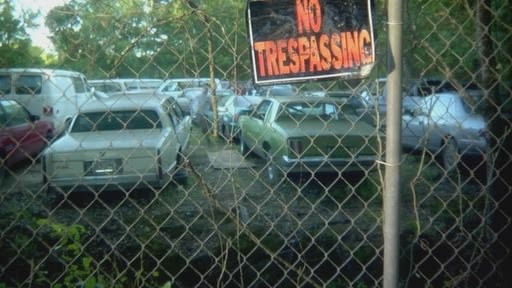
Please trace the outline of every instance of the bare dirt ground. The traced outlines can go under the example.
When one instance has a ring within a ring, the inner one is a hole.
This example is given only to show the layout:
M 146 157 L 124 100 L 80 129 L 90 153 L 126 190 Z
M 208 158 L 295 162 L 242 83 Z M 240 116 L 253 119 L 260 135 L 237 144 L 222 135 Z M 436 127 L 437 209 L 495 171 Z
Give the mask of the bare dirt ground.
M 29 163 L 16 169 L 16 174 L 7 176 L 1 188 L 0 225 L 5 251 L 12 251 L 15 258 L 26 252 L 36 259 L 46 259 L 49 245 L 59 241 L 51 231 L 39 224 L 41 219 L 67 227 L 78 225 L 84 228 L 80 238 L 84 253 L 98 260 L 112 261 L 134 273 L 134 262 L 151 271 L 158 268 L 182 282 L 184 287 L 194 284 L 189 281 L 190 269 L 206 269 L 202 266 L 225 267 L 226 263 L 219 263 L 221 256 L 233 249 L 246 256 L 252 255 L 256 258 L 239 265 L 257 266 L 269 262 L 268 255 L 292 271 L 295 257 L 303 258 L 312 246 L 316 252 L 301 260 L 312 267 L 322 267 L 329 271 L 335 263 L 325 260 L 327 254 L 337 257 L 350 255 L 364 247 L 368 252 L 356 261 L 381 261 L 373 255 L 382 247 L 382 185 L 378 171 L 357 174 L 337 173 L 325 175 L 291 175 L 278 184 L 271 185 L 264 180 L 265 160 L 255 157 L 239 158 L 239 145 L 205 135 L 194 128 L 189 149 L 185 153 L 187 160 L 181 172 L 187 177 L 172 183 L 160 191 L 120 191 L 116 193 L 76 193 L 56 200 L 47 194 L 43 185 L 39 163 Z M 416 180 L 416 170 L 410 169 L 403 174 L 410 185 L 404 185 L 402 210 L 404 235 L 413 235 L 419 224 L 426 234 L 431 227 L 431 217 L 436 217 L 435 229 L 450 231 L 456 223 L 451 221 L 455 212 L 468 218 L 479 215 L 467 214 L 463 209 L 464 203 L 476 203 L 483 191 L 478 181 L 468 181 L 459 186 L 443 179 L 442 175 L 433 168 Z M 16 247 L 18 239 L 38 239 L 33 251 L 19 252 Z M 405 164 L 415 166 L 418 158 L 406 158 Z M 450 217 L 440 217 L 442 210 L 459 205 L 447 212 Z M 49 257 L 42 265 L 55 265 Z M 220 272 L 220 268 L 215 268 L 213 280 Z M 451 237 L 447 233 L 442 240 L 449 241 Z

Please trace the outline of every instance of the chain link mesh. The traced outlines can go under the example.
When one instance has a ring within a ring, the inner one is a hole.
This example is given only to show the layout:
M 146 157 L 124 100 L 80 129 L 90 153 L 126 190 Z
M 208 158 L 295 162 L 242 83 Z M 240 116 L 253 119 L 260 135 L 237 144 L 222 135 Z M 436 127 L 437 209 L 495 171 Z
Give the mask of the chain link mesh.
M 244 143 L 226 136 L 218 118 L 217 97 L 210 97 L 213 117 L 194 118 L 188 145 L 176 171 L 169 171 L 170 180 L 161 188 L 136 189 L 111 182 L 117 188 L 108 191 L 87 185 L 79 192 L 68 189 L 48 189 L 54 175 L 45 171 L 41 154 L 22 151 L 23 161 L 8 166 L 8 160 L 15 154 L 2 154 L 0 217 L 0 287 L 375 287 L 383 286 L 383 204 L 384 162 L 354 172 L 334 167 L 327 173 L 306 167 L 301 172 L 288 174 L 267 158 L 251 153 L 244 158 L 239 151 Z M 510 1 L 429 1 L 407 2 L 404 23 L 404 92 L 409 93 L 419 80 L 436 79 L 452 87 L 445 91 L 439 85 L 427 84 L 433 91 L 460 94 L 467 111 L 483 116 L 486 126 L 485 131 L 464 130 L 460 136 L 430 131 L 415 141 L 416 149 L 404 149 L 401 165 L 401 227 L 400 284 L 405 287 L 507 287 L 507 266 L 510 262 L 510 178 L 507 171 L 511 165 L 510 138 L 512 94 L 510 79 L 511 45 Z M 211 95 L 221 93 L 215 78 L 228 82 L 238 95 L 249 90 L 250 68 L 245 29 L 245 3 L 241 1 L 74 1 L 53 10 L 47 19 L 63 68 L 82 72 L 90 79 L 125 78 L 209 78 L 207 88 Z M 300 93 L 312 97 L 343 98 L 362 104 L 350 129 L 363 121 L 375 125 L 374 134 L 365 139 L 366 146 L 385 124 L 385 112 L 381 111 L 386 62 L 385 2 L 375 0 L 374 21 L 377 39 L 377 65 L 369 78 L 362 80 L 308 82 L 296 85 Z M 475 146 L 464 147 L 458 137 L 471 137 L 476 133 L 485 133 L 489 145 L 477 148 L 477 156 L 467 156 Z M 412 109 L 408 117 L 428 121 L 426 112 Z M 442 109 L 461 126 L 462 118 L 448 107 Z M 285 174 L 274 182 L 269 179 L 270 168 Z M 345 147 L 354 162 L 359 157 L 358 150 Z M 383 159 L 385 140 L 382 136 L 378 156 Z M 348 135 L 337 135 L 337 143 L 344 143 Z M 156 156 L 148 166 L 160 165 Z M 428 139 L 439 139 L 427 148 Z M 315 135 L 307 140 L 315 147 Z M 65 136 L 57 135 L 48 145 Z M 137 184 L 146 184 L 141 176 Z

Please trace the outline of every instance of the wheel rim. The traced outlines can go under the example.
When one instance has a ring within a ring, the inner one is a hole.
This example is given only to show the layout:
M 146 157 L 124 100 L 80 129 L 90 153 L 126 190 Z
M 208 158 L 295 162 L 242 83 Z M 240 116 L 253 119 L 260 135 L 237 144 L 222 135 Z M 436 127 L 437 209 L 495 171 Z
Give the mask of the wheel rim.
M 272 152 L 273 151 L 269 150 L 267 152 L 267 167 L 266 172 L 267 170 L 267 177 L 268 179 L 271 183 L 275 183 L 277 180 L 277 173 L 275 165 L 272 159 Z
M 240 151 L 243 156 L 247 155 L 246 154 L 246 150 L 244 141 L 241 138 L 240 143 Z
M 275 168 L 272 163 L 271 160 L 269 163 L 268 161 L 267 171 L 267 175 L 268 179 L 272 182 L 274 182 L 276 178 L 275 175 Z

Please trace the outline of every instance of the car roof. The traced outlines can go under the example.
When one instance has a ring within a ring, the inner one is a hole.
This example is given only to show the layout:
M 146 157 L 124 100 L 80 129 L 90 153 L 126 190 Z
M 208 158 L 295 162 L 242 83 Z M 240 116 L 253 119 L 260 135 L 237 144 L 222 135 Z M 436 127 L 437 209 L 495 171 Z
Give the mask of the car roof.
M 37 74 L 42 75 L 40 74 L 48 75 L 73 76 L 77 76 L 84 77 L 84 74 L 81 73 L 76 71 L 59 69 L 41 68 L 0 68 L 0 73 L 5 74 L 5 73 L 24 74 Z
M 115 78 L 111 79 L 96 79 L 88 80 L 89 83 L 105 83 L 120 82 L 124 83 L 129 82 L 136 82 L 140 83 L 149 82 L 157 82 L 162 83 L 163 81 L 162 79 L 154 78 Z
M 346 99 L 339 98 L 323 97 L 317 97 L 297 96 L 280 96 L 276 97 L 266 97 L 263 99 L 274 99 L 272 100 L 283 104 L 295 102 L 321 103 L 340 103 L 338 104 L 346 103 Z
M 104 99 L 98 100 L 93 100 L 85 104 L 80 107 L 80 112 L 92 112 L 114 110 L 121 110 L 132 109 L 136 110 L 141 109 L 145 109 L 158 110 L 161 105 L 161 103 L 165 98 L 157 97 L 151 94 L 145 95 L 135 95 L 131 96 L 129 95 L 115 96 Z

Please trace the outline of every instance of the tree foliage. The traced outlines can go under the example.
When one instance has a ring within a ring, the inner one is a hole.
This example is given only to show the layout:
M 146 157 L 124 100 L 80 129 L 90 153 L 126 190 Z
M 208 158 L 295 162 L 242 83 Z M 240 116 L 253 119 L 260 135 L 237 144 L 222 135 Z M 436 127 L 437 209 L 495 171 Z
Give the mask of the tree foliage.
M 176 1 L 157 1 L 129 0 L 112 2 L 108 1 L 77 1 L 73 0 L 66 5 L 54 8 L 47 16 L 46 23 L 53 35 L 52 39 L 59 54 L 59 62 L 68 68 L 84 71 L 89 77 L 156 77 L 165 78 L 179 76 L 208 76 L 209 63 L 213 63 L 218 77 L 236 78 L 238 73 L 248 78 L 247 70 L 248 60 L 239 56 L 247 52 L 245 33 L 244 4 L 239 1 L 211 1 L 195 2 L 186 0 Z M 208 40 L 215 49 L 208 53 Z
M 90 78 L 123 77 L 157 77 L 161 78 L 180 77 L 209 76 L 211 67 L 216 77 L 235 80 L 250 78 L 249 59 L 245 19 L 246 1 L 232 0 L 128 0 L 116 1 L 70 0 L 67 4 L 53 8 L 46 17 L 46 24 L 50 31 L 57 54 L 57 67 L 82 71 Z M 510 1 L 488 0 L 423 0 L 405 2 L 404 37 L 406 76 L 413 79 L 425 76 L 451 77 L 467 81 L 480 81 L 487 70 L 497 74 L 493 79 L 509 79 L 511 72 L 511 19 L 507 15 L 512 5 Z M 13 18 L 13 9 L 10 1 L 2 0 L 0 22 L 3 28 L 0 35 L 3 66 L 22 65 L 24 60 L 34 64 L 41 51 L 30 49 L 30 40 L 24 29 L 29 22 Z M 386 1 L 375 0 L 374 25 L 377 38 L 377 77 L 383 77 L 387 49 L 385 23 Z M 478 11 L 487 11 L 492 18 L 489 22 L 481 25 Z M 481 65 L 487 65 L 489 69 L 484 71 Z
M 14 12 L 14 8 L 11 0 L 0 0 L 0 27 L 3 27 L 0 31 L 0 67 L 16 67 L 39 66 L 43 64 L 43 60 L 41 57 L 42 49 L 32 46 L 30 37 L 26 31 L 26 28 L 33 27 L 33 19 L 38 15 L 33 13 L 27 12 L 23 13 L 22 17 L 15 17 Z

